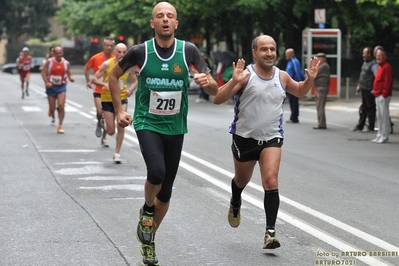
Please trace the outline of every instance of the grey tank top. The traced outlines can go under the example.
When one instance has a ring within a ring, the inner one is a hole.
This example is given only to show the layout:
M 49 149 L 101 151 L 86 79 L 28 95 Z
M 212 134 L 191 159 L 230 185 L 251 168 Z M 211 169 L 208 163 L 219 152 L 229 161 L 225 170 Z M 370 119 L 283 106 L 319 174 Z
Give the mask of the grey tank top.
M 274 73 L 272 78 L 268 79 L 261 78 L 254 69 L 253 64 L 246 66 L 250 74 L 247 84 L 234 96 L 235 103 L 234 114 L 234 119 L 231 124 L 229 132 L 245 138 L 252 138 L 256 140 L 268 141 L 274 138 L 284 138 L 283 121 L 283 108 L 286 95 L 285 89 L 281 83 L 280 76 L 280 69 L 274 66 Z

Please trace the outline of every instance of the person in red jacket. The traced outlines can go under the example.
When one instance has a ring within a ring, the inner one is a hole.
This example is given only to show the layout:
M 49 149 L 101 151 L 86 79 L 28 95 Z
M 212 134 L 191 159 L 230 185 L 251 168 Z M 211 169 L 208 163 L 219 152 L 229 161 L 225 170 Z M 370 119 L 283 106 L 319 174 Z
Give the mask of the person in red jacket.
M 376 51 L 376 60 L 379 66 L 376 74 L 373 86 L 373 93 L 375 97 L 376 102 L 378 131 L 375 139 L 372 140 L 372 142 L 381 144 L 388 141 L 391 125 L 389 113 L 389 103 L 391 99 L 392 94 L 393 80 L 393 70 L 391 66 L 387 61 L 386 52 L 381 48 Z

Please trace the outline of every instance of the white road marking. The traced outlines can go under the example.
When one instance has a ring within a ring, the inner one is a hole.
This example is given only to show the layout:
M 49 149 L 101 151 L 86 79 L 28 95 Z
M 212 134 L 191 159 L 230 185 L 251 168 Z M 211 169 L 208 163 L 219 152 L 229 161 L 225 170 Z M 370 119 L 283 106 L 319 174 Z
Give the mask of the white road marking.
M 114 174 L 118 171 L 114 169 L 108 169 L 101 166 L 93 165 L 87 165 L 83 167 L 73 168 L 63 168 L 59 170 L 58 170 L 54 172 L 63 175 L 81 175 L 100 174 Z
M 46 153 L 89 153 L 96 152 L 99 150 L 83 149 L 62 149 L 58 150 L 39 150 L 39 152 Z
M 104 164 L 104 162 L 94 161 L 81 161 L 77 162 L 62 162 L 54 163 L 54 165 L 99 165 Z
M 86 190 L 101 190 L 105 191 L 118 190 L 123 190 L 140 191 L 144 191 L 144 185 L 141 185 L 129 184 L 127 185 L 110 185 L 106 186 L 88 187 L 79 187 L 79 189 Z
M 78 109 L 74 107 L 69 105 L 65 105 L 65 111 L 68 112 L 78 112 Z
M 6 108 L 4 107 L 0 107 L 0 112 L 6 112 Z
M 75 106 L 77 108 L 82 108 L 83 106 L 82 105 L 67 99 L 66 98 L 66 102 L 71 105 Z
M 135 180 L 146 180 L 146 176 L 90 176 L 92 177 L 87 177 L 79 178 L 79 180 L 90 181 L 116 181 Z
M 121 198 L 117 198 L 115 197 L 110 199 L 115 200 L 140 200 L 140 201 L 144 200 L 144 197 L 133 197 Z
M 81 111 L 78 112 L 78 113 L 83 116 L 90 119 L 93 119 L 93 116 Z
M 26 112 L 40 112 L 43 110 L 39 107 L 35 106 L 21 106 L 22 109 Z

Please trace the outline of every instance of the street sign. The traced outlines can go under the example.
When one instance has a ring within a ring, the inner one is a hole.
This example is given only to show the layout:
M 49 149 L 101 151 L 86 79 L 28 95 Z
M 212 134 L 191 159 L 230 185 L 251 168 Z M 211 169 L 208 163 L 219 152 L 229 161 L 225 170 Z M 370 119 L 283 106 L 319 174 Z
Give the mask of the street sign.
M 315 9 L 314 15 L 315 19 L 315 23 L 318 24 L 322 24 L 326 23 L 326 10 L 324 9 Z

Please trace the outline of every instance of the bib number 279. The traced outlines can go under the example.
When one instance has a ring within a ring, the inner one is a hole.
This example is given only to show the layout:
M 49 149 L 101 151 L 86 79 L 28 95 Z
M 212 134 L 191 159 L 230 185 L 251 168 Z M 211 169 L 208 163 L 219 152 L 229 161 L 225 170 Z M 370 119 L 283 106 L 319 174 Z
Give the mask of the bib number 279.
M 157 102 L 159 103 L 157 107 L 155 108 L 158 110 L 173 110 L 175 108 L 176 100 L 174 99 L 158 99 Z
M 176 114 L 180 112 L 181 97 L 182 93 L 181 91 L 171 92 L 156 92 L 152 91 L 151 93 L 150 100 L 149 112 L 153 114 L 162 115 L 171 115 Z

